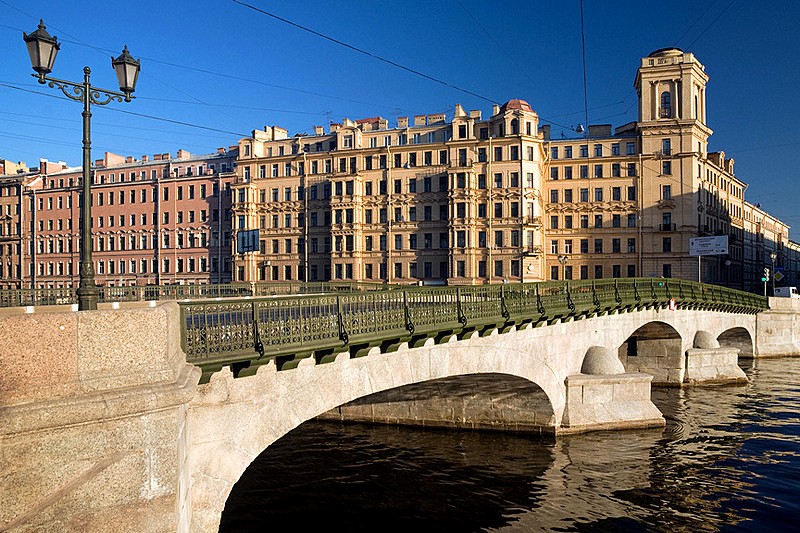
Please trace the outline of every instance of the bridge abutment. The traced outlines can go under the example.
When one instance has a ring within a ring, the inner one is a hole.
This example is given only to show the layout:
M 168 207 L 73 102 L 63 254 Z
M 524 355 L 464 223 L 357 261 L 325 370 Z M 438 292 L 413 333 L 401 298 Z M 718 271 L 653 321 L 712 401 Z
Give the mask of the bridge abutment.
M 768 299 L 770 308 L 759 313 L 756 317 L 756 347 L 754 355 L 758 357 L 800 356 L 800 299 L 786 298 L 772 298 Z

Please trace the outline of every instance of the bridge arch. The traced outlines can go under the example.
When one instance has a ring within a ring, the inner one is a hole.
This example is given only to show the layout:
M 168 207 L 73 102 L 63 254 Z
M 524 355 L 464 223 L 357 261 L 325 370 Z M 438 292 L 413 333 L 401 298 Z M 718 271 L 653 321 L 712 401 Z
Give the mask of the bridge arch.
M 654 375 L 653 384 L 661 384 L 679 381 L 678 375 L 682 375 L 684 367 L 684 337 L 675 326 L 664 321 L 652 321 L 640 326 L 625 339 L 618 349 L 618 356 L 624 367 L 626 372 L 642 372 Z
M 291 371 L 278 371 L 273 363 L 260 367 L 255 375 L 236 379 L 228 368 L 216 373 L 208 384 L 201 386 L 189 409 L 190 434 L 192 523 L 200 530 L 212 530 L 217 527 L 226 502 L 233 487 L 257 456 L 277 440 L 304 422 L 326 413 L 341 414 L 343 409 L 360 410 L 372 417 L 389 419 L 403 409 L 421 414 L 427 409 L 440 409 L 446 404 L 454 413 L 450 420 L 429 418 L 431 425 L 513 429 L 537 433 L 555 433 L 561 422 L 566 402 L 565 376 L 578 373 L 586 349 L 557 354 L 539 341 L 533 330 L 519 332 L 527 340 L 511 342 L 508 335 L 473 336 L 469 339 L 390 353 L 375 353 L 365 357 L 351 358 L 349 353 L 342 353 L 331 363 L 315 365 L 310 358 Z M 437 401 L 412 403 L 408 391 L 428 389 L 453 393 Z M 550 364 L 542 364 L 542 354 L 549 352 Z M 517 357 L 530 350 L 532 357 Z M 474 423 L 465 423 L 467 416 L 475 418 Z M 556 374 L 557 368 L 564 368 L 567 372 Z M 498 405 L 503 414 L 498 419 Z
M 747 328 L 743 327 L 733 327 L 720 333 L 717 340 L 721 347 L 730 347 L 739 349 L 739 358 L 754 358 L 754 343 L 753 336 Z

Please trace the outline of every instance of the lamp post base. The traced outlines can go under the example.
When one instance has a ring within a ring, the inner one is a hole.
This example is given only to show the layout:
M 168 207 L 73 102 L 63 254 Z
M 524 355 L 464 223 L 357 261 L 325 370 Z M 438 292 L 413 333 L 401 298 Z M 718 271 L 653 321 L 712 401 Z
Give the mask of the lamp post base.
M 97 286 L 81 286 L 77 289 L 76 293 L 78 297 L 78 311 L 91 310 L 96 310 L 99 297 L 99 290 Z

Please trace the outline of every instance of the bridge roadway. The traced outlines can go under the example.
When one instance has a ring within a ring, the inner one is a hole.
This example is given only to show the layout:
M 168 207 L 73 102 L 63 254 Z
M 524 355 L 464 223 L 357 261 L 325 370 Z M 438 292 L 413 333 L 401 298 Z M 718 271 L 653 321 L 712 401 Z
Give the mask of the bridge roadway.
M 2 429 L 0 530 L 215 531 L 228 494 L 245 469 L 267 446 L 307 420 L 319 417 L 558 434 L 590 430 L 664 425 L 663 419 L 650 400 L 650 382 L 672 385 L 742 380 L 736 361 L 738 355 L 800 354 L 797 322 L 800 306 L 791 301 L 767 303 L 764 298 L 719 288 L 668 280 L 610 280 L 605 282 L 397 290 L 198 302 L 140 304 L 80 313 L 45 307 L 28 314 L 10 310 L 0 313 L 0 342 L 6 349 L 0 374 Z

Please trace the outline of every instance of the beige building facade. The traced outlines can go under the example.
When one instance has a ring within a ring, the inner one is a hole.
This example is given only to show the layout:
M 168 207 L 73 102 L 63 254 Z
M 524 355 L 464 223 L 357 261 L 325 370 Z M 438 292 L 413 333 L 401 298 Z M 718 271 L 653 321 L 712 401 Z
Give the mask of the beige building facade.
M 235 232 L 258 230 L 258 252 L 234 251 L 235 279 L 245 281 L 336 280 L 463 284 L 561 279 L 593 279 L 642 276 L 679 277 L 757 291 L 764 265 L 784 268 L 787 273 L 797 262 L 788 238 L 788 225 L 745 201 L 746 184 L 734 175 L 734 162 L 722 152 L 708 153 L 709 128 L 706 115 L 706 75 L 704 67 L 692 54 L 673 48 L 658 50 L 642 60 L 634 81 L 639 98 L 639 120 L 614 129 L 609 125 L 590 125 L 583 137 L 554 139 L 527 102 L 515 99 L 494 108 L 488 120 L 457 105 L 451 121 L 439 114 L 400 118 L 394 128 L 379 117 L 331 125 L 329 133 L 319 126 L 313 135 L 288 136 L 284 129 L 269 127 L 241 140 L 233 203 Z M 728 255 L 697 258 L 689 254 L 689 238 L 728 235 Z
M 383 281 L 394 283 L 472 284 L 492 280 L 538 280 L 544 276 L 541 174 L 545 154 L 543 137 L 538 133 L 538 116 L 525 101 L 515 100 L 494 108 L 491 118 L 483 120 L 479 111 L 466 112 L 458 105 L 450 123 L 440 114 L 400 118 L 396 128 L 389 129 L 387 122 L 379 117 L 333 125 L 327 134 L 319 127 L 313 136 L 289 136 L 277 126 L 254 132 L 252 138 L 241 139 L 233 206 L 236 232 L 259 230 L 259 251 L 234 254 L 236 281 L 288 281 L 292 280 Z

